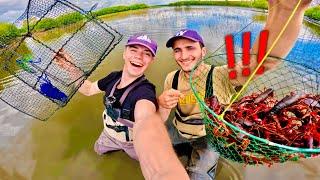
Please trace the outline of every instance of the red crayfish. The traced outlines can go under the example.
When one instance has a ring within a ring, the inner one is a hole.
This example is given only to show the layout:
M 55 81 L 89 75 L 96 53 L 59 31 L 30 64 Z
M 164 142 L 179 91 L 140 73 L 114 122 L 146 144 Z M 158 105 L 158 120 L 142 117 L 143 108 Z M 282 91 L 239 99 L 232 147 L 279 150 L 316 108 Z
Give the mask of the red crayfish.
M 279 101 L 275 97 L 273 89 L 270 88 L 261 93 L 252 93 L 254 94 L 242 98 L 233 104 L 229 110 L 224 113 L 224 120 L 245 131 L 258 137 L 266 139 L 272 142 L 293 147 L 306 148 L 320 148 L 320 95 L 297 93 L 292 92 Z M 224 110 L 225 106 L 219 103 L 217 97 L 214 96 L 209 98 L 205 99 L 206 104 L 217 114 L 221 114 Z M 239 133 L 236 137 L 232 137 L 228 134 L 224 134 L 227 138 L 227 143 L 234 143 L 243 140 L 243 136 Z M 221 123 L 219 120 L 215 120 L 213 116 L 209 115 L 210 118 L 216 122 Z M 224 132 L 232 131 L 228 126 Z M 245 147 L 241 149 L 245 150 Z

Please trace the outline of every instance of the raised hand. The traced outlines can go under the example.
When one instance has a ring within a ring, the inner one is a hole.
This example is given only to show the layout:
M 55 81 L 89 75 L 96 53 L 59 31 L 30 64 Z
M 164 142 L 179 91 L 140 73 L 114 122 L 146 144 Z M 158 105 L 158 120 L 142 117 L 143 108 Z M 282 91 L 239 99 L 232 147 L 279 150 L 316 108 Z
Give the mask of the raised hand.
M 282 8 L 289 10 L 293 10 L 296 6 L 298 4 L 299 0 L 268 0 L 269 6 L 271 8 L 275 6 L 279 6 L 277 7 Z M 300 9 L 301 9 L 305 10 L 310 4 L 312 0 L 301 0 L 301 2 L 299 8 Z
M 158 98 L 158 100 L 159 106 L 167 109 L 171 109 L 175 107 L 176 107 L 177 104 L 179 100 L 179 98 L 183 98 L 183 94 L 179 91 L 174 89 L 169 89 L 171 90 L 164 91 Z
M 74 63 L 74 59 L 67 53 L 62 49 L 56 54 L 56 56 L 54 58 L 54 63 L 58 65 L 60 67 L 64 69 L 69 71 L 74 69 L 75 68 Z

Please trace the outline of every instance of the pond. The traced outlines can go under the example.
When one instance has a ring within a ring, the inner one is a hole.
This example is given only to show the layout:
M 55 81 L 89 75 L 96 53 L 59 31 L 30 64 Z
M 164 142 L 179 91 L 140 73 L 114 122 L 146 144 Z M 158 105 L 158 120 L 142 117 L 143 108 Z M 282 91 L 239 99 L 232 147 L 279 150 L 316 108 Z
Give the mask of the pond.
M 17 112 L 3 103 L 0 104 L 0 143 L 0 176 L 10 179 L 97 179 L 143 179 L 138 162 L 131 160 L 124 152 L 116 152 L 103 156 L 96 155 L 92 146 L 102 130 L 101 114 L 103 109 L 102 100 L 102 94 L 91 97 L 86 97 L 77 93 L 64 109 L 58 110 L 46 123 L 34 120 Z M 261 30 L 266 18 L 264 13 L 241 8 L 194 6 L 177 8 L 171 7 L 127 12 L 106 16 L 102 19 L 125 36 L 122 42 L 113 50 L 96 70 L 89 79 L 94 81 L 104 77 L 111 71 L 120 70 L 123 64 L 122 55 L 124 44 L 130 35 L 141 32 L 147 32 L 158 42 L 159 48 L 156 60 L 149 68 L 145 75 L 157 86 L 157 93 L 161 93 L 165 75 L 177 68 L 171 54 L 171 49 L 165 48 L 166 39 L 182 28 L 190 28 L 200 31 L 209 50 L 209 54 L 223 52 L 224 36 L 230 33 L 236 33 L 240 31 L 251 31 L 254 38 Z M 300 162 L 280 164 L 270 168 L 266 167 L 252 167 L 221 160 L 219 167 L 217 179 L 256 179 L 257 175 L 262 179 L 304 179 L 320 177 L 319 166 L 314 164 L 320 163 L 318 159 L 313 159 Z M 291 60 L 299 62 L 311 67 L 319 69 L 320 45 L 320 31 L 318 27 L 305 23 L 293 51 L 286 57 Z M 239 32 L 236 38 L 236 51 L 240 51 L 241 44 Z M 49 41 L 51 37 L 43 37 Z M 62 37 L 64 32 L 58 32 Z

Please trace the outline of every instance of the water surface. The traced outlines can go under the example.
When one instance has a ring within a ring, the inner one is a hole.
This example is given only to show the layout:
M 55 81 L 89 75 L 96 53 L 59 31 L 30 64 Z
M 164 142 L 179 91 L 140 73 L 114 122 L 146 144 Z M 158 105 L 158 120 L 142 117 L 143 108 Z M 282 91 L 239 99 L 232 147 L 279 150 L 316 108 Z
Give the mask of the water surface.
M 0 108 L 1 113 L 0 120 L 1 127 L 8 127 L 0 129 L 0 152 L 1 156 L 0 165 L 0 177 L 7 177 L 13 179 L 121 179 L 143 179 L 138 162 L 131 159 L 123 152 L 116 152 L 102 156 L 97 156 L 93 150 L 93 145 L 102 130 L 101 114 L 103 109 L 102 100 L 102 94 L 91 97 L 86 97 L 77 93 L 66 107 L 57 112 L 46 122 L 33 120 L 13 110 L 2 102 Z M 166 74 L 177 68 L 171 54 L 171 50 L 165 47 L 166 40 L 177 31 L 183 28 L 191 28 L 199 31 L 203 37 L 210 54 L 224 52 L 223 45 L 225 35 L 231 33 L 238 34 L 236 41 L 236 51 L 240 51 L 241 43 L 239 30 L 251 31 L 254 37 L 259 33 L 265 20 L 265 14 L 247 9 L 220 7 L 195 6 L 183 8 L 163 8 L 126 12 L 115 15 L 106 16 L 103 20 L 123 34 L 124 39 L 109 55 L 90 77 L 92 81 L 102 78 L 112 71 L 121 69 L 123 64 L 122 55 L 125 42 L 130 35 L 140 32 L 146 32 L 158 41 L 159 49 L 157 58 L 145 74 L 157 86 L 157 93 L 161 92 Z M 217 179 L 269 179 L 318 179 L 320 170 L 316 163 L 320 163 L 317 158 L 296 163 L 287 163 L 275 166 L 271 168 L 265 167 L 247 167 L 224 160 L 220 162 Z M 305 24 L 294 49 L 287 58 L 319 69 L 320 45 L 319 28 Z M 63 32 L 41 35 L 48 42 L 58 38 L 53 36 L 63 36 Z

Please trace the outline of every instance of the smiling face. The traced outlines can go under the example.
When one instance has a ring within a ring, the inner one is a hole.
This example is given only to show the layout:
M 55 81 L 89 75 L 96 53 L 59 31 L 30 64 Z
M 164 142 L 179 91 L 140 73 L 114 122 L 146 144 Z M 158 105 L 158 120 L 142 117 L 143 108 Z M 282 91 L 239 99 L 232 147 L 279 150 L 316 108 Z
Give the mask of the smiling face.
M 123 58 L 125 61 L 124 66 L 124 70 L 129 76 L 134 77 L 140 77 L 144 73 L 147 68 L 151 63 L 154 59 L 154 57 L 149 49 L 141 45 L 127 45 L 125 49 L 123 54 Z
M 172 46 L 173 50 L 173 55 L 177 63 L 181 68 L 184 72 L 191 72 L 192 68 L 205 56 L 206 52 L 206 48 L 201 46 L 199 42 L 196 42 L 185 38 L 181 38 L 174 41 Z

